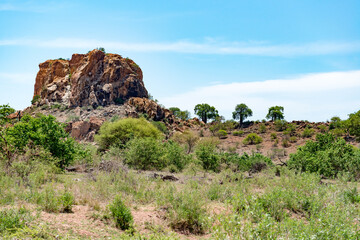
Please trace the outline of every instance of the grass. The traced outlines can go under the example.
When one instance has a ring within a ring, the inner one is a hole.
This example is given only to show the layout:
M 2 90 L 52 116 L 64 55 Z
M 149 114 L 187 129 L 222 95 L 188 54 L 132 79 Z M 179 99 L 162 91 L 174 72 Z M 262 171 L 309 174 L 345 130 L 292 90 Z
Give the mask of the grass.
M 284 167 L 280 167 L 275 177 L 275 168 L 269 168 L 257 174 L 252 178 L 246 178 L 246 173 L 224 170 L 218 173 L 211 173 L 200 170 L 194 175 L 188 175 L 188 169 L 176 175 L 181 181 L 171 182 L 148 177 L 150 172 L 139 173 L 132 170 L 121 170 L 113 172 L 92 172 L 93 178 L 89 178 L 86 173 L 59 174 L 55 181 L 41 185 L 21 185 L 8 181 L 17 179 L 4 176 L 0 177 L 2 199 L 0 209 L 11 209 L 7 215 L 4 210 L 0 211 L 0 218 L 7 219 L 0 229 L 8 234 L 28 234 L 33 231 L 37 234 L 41 233 L 37 224 L 28 224 L 31 210 L 13 210 L 25 203 L 39 207 L 39 212 L 44 211 L 51 215 L 61 214 L 65 202 L 71 199 L 75 206 L 89 206 L 87 215 L 100 216 L 93 220 L 97 224 L 107 225 L 105 235 L 115 237 L 119 234 L 130 239 L 138 237 L 169 239 L 183 238 L 192 234 L 197 238 L 210 237 L 214 239 L 299 239 L 355 239 L 359 238 L 358 216 L 360 212 L 359 183 L 346 181 L 341 179 L 324 182 L 318 174 L 298 174 Z M 146 223 L 139 219 L 140 209 L 153 209 L 155 215 L 149 214 L 158 224 L 151 223 L 152 228 L 162 229 L 161 233 L 148 231 L 150 221 Z M 116 226 L 120 227 L 118 219 L 128 219 L 123 221 L 134 228 L 132 233 L 116 230 Z M 73 230 L 63 236 L 71 238 L 83 238 L 82 232 L 73 225 Z M 51 233 L 65 234 L 59 231 L 64 223 L 59 222 L 52 225 L 46 225 Z M 115 223 L 107 220 L 108 211 L 106 205 L 117 206 L 112 210 Z M 97 227 L 90 222 L 88 227 L 83 226 L 87 232 Z M 39 218 L 34 222 L 45 223 L 45 219 Z M 113 200 L 121 195 L 121 202 Z M 71 213 L 76 217 L 77 212 Z

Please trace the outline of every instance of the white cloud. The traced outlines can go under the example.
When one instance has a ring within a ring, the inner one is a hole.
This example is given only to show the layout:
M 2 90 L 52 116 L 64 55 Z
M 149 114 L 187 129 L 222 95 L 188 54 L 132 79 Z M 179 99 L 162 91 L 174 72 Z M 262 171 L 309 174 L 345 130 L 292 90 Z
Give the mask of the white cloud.
M 270 80 L 258 82 L 238 82 L 227 84 L 222 84 L 209 86 L 197 89 L 193 91 L 173 96 L 158 98 L 162 104 L 168 107 L 175 106 L 192 111 L 195 105 L 199 103 L 208 103 L 215 106 L 219 111 L 219 113 L 229 119 L 236 104 L 245 103 L 253 110 L 254 114 L 253 119 L 264 119 L 269 106 L 280 105 L 285 107 L 285 115 L 287 120 L 299 120 L 306 119 L 312 121 L 325 121 L 335 115 L 345 118 L 350 113 L 360 109 L 360 71 L 349 71 L 347 72 L 334 72 L 313 74 L 309 74 L 290 79 L 284 79 Z
M 149 43 L 132 43 L 113 41 L 104 41 L 89 39 L 82 39 L 60 38 L 59 39 L 47 40 L 26 39 L 0 40 L 0 46 L 10 46 L 8 45 L 19 46 L 46 47 L 51 48 L 71 48 L 90 49 L 101 46 L 108 49 L 122 51 L 145 52 L 175 52 L 180 53 L 203 54 L 243 55 L 272 56 L 302 56 L 321 55 L 341 53 L 350 53 L 360 51 L 360 42 L 317 42 L 301 44 L 291 44 L 273 45 L 262 42 L 220 42 L 213 39 L 208 39 L 204 42 L 179 41 L 171 42 Z

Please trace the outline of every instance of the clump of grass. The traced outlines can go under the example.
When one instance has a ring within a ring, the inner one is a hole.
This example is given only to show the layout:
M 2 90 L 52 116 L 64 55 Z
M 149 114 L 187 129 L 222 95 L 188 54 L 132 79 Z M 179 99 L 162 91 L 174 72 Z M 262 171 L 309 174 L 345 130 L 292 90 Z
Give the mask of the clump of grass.
M 26 225 L 31 219 L 31 217 L 28 211 L 24 208 L 19 208 L 21 209 L 5 209 L 0 211 L 0 234 L 4 233 L 5 232 L 16 232 L 18 228 L 19 229 L 24 228 Z

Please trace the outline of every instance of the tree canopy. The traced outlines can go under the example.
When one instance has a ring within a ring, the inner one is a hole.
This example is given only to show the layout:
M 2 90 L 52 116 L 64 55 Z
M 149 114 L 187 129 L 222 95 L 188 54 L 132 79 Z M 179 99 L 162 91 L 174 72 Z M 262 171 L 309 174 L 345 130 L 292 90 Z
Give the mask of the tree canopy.
M 199 116 L 204 123 L 208 123 L 206 122 L 210 119 L 214 119 L 218 116 L 219 116 L 218 112 L 215 108 L 215 107 L 209 105 L 209 104 L 204 103 L 202 104 L 197 104 L 194 109 L 195 114 Z
M 240 126 L 242 126 L 243 122 L 246 118 L 251 117 L 253 113 L 252 111 L 246 104 L 243 103 L 236 105 L 235 110 L 232 114 L 233 118 L 234 119 L 239 119 Z
M 180 108 L 176 107 L 172 107 L 168 109 L 173 112 L 172 113 L 178 118 L 183 119 L 181 120 L 186 120 L 190 118 L 190 112 L 186 110 L 182 111 Z
M 268 113 L 266 116 L 267 119 L 271 119 L 272 121 L 284 119 L 284 113 L 283 115 L 284 109 L 284 107 L 280 106 L 273 106 L 269 108 Z

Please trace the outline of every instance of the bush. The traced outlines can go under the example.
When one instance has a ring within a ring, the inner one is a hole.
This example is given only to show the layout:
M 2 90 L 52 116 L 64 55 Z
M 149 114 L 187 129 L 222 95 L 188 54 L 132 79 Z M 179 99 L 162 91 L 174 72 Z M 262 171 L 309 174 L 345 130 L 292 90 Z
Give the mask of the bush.
M 164 168 L 168 165 L 168 162 L 164 156 L 164 148 L 162 144 L 159 140 L 152 138 L 136 138 L 131 140 L 126 144 L 125 155 L 125 163 L 132 167 L 136 169 L 147 170 L 154 170 L 152 169 L 160 170 Z
M 306 127 L 303 132 L 302 135 L 303 138 L 309 138 L 313 136 L 314 134 L 314 129 L 313 129 Z
M 76 147 L 76 143 L 69 135 L 65 130 L 63 124 L 56 122 L 56 118 L 50 115 L 46 116 L 43 115 L 38 118 L 34 118 L 26 115 L 17 123 L 14 126 L 6 128 L 2 138 L 0 138 L 0 145 L 2 148 L 10 151 L 23 153 L 27 146 L 42 146 L 45 150 L 49 151 L 56 160 L 56 164 L 59 168 L 63 169 L 70 164 L 78 153 Z
M 262 138 L 255 133 L 251 133 L 244 138 L 243 143 L 243 144 L 247 145 L 258 144 L 262 142 L 263 140 Z
M 193 234 L 204 234 L 208 226 L 208 220 L 206 214 L 206 210 L 204 207 L 204 202 L 203 198 L 196 194 L 190 191 L 182 192 L 175 195 L 172 190 L 167 199 L 169 207 L 167 208 L 170 220 L 170 226 L 174 229 L 186 234 L 192 233 Z
M 227 132 L 224 130 L 219 130 L 216 135 L 221 139 L 227 138 Z
M 328 129 L 329 128 L 325 125 L 319 125 L 318 128 L 319 129 L 321 133 L 325 133 Z
M 263 123 L 262 122 L 259 126 L 259 132 L 261 133 L 265 133 L 266 131 L 266 125 Z
M 182 133 L 180 133 L 178 132 L 174 134 L 172 139 L 177 142 L 181 143 L 186 144 L 188 154 L 191 153 L 194 147 L 199 139 L 199 137 L 195 132 L 188 130 L 187 130 Z
M 298 148 L 297 152 L 290 155 L 290 159 L 288 162 L 288 167 L 303 172 L 316 172 L 327 177 L 335 177 L 339 174 L 348 172 L 353 177 L 357 179 L 360 177 L 360 151 L 351 145 L 346 143 L 344 139 L 337 139 L 331 134 L 318 134 L 316 137 L 316 141 L 309 141 L 303 146 Z
M 241 171 L 247 171 L 258 172 L 267 167 L 268 166 L 272 166 L 273 164 L 270 158 L 266 157 L 261 154 L 257 153 L 254 153 L 250 155 L 246 153 L 240 156 L 238 154 L 234 153 L 222 153 L 221 156 L 221 162 L 227 164 L 228 166 L 232 165 L 236 165 L 236 170 Z
M 169 166 L 172 166 L 172 171 L 174 172 L 178 172 L 182 171 L 189 161 L 189 156 L 185 154 L 185 150 L 177 143 L 173 141 L 168 141 L 170 142 L 165 143 L 165 156 L 164 156 Z
M 169 132 L 169 131 L 166 126 L 165 123 L 158 121 L 152 121 L 151 123 L 160 131 L 165 134 L 168 134 Z
M 284 120 L 277 120 L 274 122 L 275 126 L 275 130 L 281 132 L 279 131 L 284 131 L 287 127 L 288 123 Z
M 60 196 L 60 201 L 62 208 L 61 207 L 61 212 L 66 213 L 72 213 L 72 207 L 74 203 L 74 196 L 70 192 L 66 190 L 63 194 L 64 195 Z
M 133 217 L 129 208 L 122 201 L 120 196 L 116 196 L 113 202 L 109 205 L 109 209 L 111 213 L 112 218 L 114 219 L 116 227 L 121 229 L 122 230 L 128 230 L 132 228 L 133 228 Z
M 271 133 L 270 136 L 271 140 L 273 141 L 277 139 L 277 137 L 276 133 Z
M 109 149 L 110 146 L 115 146 L 122 147 L 130 140 L 134 138 L 142 138 L 149 137 L 154 139 L 158 139 L 162 136 L 161 132 L 153 125 L 146 120 L 142 118 L 138 119 L 132 118 L 127 118 L 125 119 L 121 119 L 112 123 L 110 122 L 105 122 L 101 127 L 98 135 L 95 136 L 95 139 L 99 145 L 99 150 L 104 150 Z
M 216 144 L 210 141 L 201 141 L 197 146 L 195 153 L 197 158 L 202 164 L 203 168 L 206 170 L 211 170 L 217 172 L 219 171 L 219 168 L 220 158 L 216 151 Z
M 235 136 L 243 136 L 244 132 L 243 130 L 238 130 L 240 131 L 234 131 L 233 134 Z

